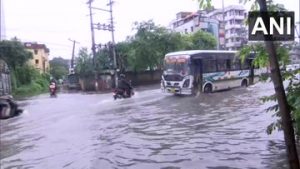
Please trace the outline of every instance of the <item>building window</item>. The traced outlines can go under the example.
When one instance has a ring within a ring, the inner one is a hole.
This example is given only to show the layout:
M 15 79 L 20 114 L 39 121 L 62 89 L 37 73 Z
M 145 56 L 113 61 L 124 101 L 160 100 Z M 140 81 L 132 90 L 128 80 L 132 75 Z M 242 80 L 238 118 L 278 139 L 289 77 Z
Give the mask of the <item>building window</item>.
M 193 26 L 191 26 L 191 32 L 195 31 L 194 30 Z
M 37 55 L 38 54 L 38 50 L 36 49 L 34 49 L 34 54 Z
M 186 28 L 185 31 L 186 35 L 188 32 Z
M 38 65 L 39 64 L 39 60 L 37 59 L 35 59 L 35 64 Z

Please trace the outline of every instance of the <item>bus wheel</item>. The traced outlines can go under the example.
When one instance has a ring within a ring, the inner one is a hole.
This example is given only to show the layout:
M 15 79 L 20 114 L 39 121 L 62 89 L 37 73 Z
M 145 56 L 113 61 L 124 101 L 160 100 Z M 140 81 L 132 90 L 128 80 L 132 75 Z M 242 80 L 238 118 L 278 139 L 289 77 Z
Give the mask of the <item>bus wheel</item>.
M 242 87 L 247 87 L 248 85 L 247 81 L 248 80 L 244 79 L 241 84 Z
M 212 91 L 212 85 L 210 84 L 206 84 L 208 85 L 205 85 L 204 89 L 204 93 L 211 93 Z

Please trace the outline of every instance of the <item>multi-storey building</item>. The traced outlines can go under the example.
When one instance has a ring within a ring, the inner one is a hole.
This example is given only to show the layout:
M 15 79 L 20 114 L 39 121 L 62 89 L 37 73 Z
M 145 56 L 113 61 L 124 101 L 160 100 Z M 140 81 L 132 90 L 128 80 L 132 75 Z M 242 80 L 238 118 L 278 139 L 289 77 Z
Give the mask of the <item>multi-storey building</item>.
M 196 32 L 200 30 L 201 30 L 212 33 L 216 38 L 217 39 L 217 43 L 219 43 L 219 34 L 218 36 L 219 28 L 219 22 L 217 19 L 209 18 L 206 15 L 204 11 L 199 11 L 197 12 L 181 12 L 177 13 L 176 18 L 174 21 L 172 21 L 170 25 L 171 29 L 175 31 L 175 32 L 179 32 L 183 34 L 186 34 Z
M 228 50 L 236 50 L 240 48 L 243 44 L 247 42 L 247 31 L 244 22 L 246 18 L 246 11 L 243 6 L 236 5 L 232 5 L 232 6 L 225 7 L 224 9 L 217 9 L 213 11 L 208 13 L 207 15 L 209 18 L 213 18 L 219 20 L 221 24 L 224 24 L 225 35 L 224 48 Z M 221 44 L 223 43 L 221 40 Z
M 50 68 L 49 63 L 49 58 L 48 60 L 49 54 L 49 50 L 46 46 L 45 44 L 41 44 L 35 43 L 27 42 L 23 44 L 25 45 L 25 47 L 28 51 L 32 52 L 33 56 L 33 58 L 29 60 L 29 64 L 33 66 L 37 69 L 38 69 L 40 73 L 44 73 L 48 72 Z
M 199 30 L 203 30 L 212 33 L 216 38 L 218 42 L 219 48 L 220 49 L 232 50 L 236 50 L 242 47 L 248 40 L 247 36 L 248 36 L 246 27 L 244 23 L 246 16 L 246 11 L 243 6 L 236 5 L 232 5 L 224 8 L 225 9 L 214 9 L 210 11 L 186 12 L 181 12 L 177 13 L 176 20 L 171 22 L 171 29 L 177 32 L 186 33 L 191 33 Z

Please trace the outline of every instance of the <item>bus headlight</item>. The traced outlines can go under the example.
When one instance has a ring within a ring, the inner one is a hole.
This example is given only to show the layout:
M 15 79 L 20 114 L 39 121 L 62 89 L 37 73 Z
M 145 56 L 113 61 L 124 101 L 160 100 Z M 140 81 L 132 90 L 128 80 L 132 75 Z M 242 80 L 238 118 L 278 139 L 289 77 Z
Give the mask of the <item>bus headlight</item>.
M 188 86 L 189 88 L 190 83 L 190 79 L 186 79 L 183 84 L 183 87 L 187 88 Z

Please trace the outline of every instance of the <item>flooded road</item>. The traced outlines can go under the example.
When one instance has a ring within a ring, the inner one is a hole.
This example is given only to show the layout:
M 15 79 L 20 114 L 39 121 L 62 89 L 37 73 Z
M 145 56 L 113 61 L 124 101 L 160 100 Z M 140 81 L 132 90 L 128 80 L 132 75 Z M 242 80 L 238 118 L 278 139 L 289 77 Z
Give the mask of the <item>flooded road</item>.
M 202 95 L 198 98 L 192 97 L 178 97 L 161 93 L 161 91 L 152 87 L 137 91 L 134 98 L 114 101 L 111 94 L 83 94 L 79 93 L 59 94 L 57 98 L 51 98 L 47 95 L 42 95 L 32 99 L 20 102 L 26 111 L 20 116 L 12 119 L 0 121 L 1 130 L 0 145 L 0 157 L 1 169 L 9 169 L 13 168 L 56 169 L 64 168 L 71 169 L 113 169 L 117 168 L 124 169 L 203 169 L 223 169 L 230 168 L 251 169 L 255 168 L 262 169 L 277 169 L 288 168 L 282 132 L 275 132 L 271 135 L 266 134 L 266 126 L 275 120 L 270 113 L 266 113 L 265 109 L 272 103 L 262 104 L 257 98 L 273 93 L 273 87 L 269 84 L 258 84 L 247 88 L 239 88 L 227 91 Z

